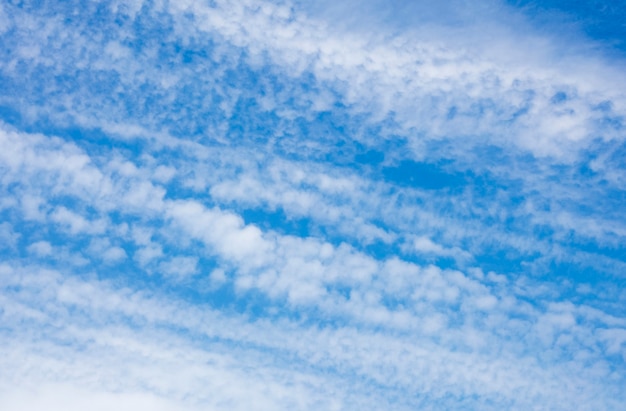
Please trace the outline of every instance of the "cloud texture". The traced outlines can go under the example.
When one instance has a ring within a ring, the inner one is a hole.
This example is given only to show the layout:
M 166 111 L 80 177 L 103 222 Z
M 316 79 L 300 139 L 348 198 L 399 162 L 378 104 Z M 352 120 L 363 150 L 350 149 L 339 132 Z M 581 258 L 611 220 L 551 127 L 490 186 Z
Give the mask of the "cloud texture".
M 538 10 L 493 0 L 476 5 L 453 1 L 437 7 L 425 2 L 321 2 L 313 6 L 299 1 L 153 1 L 25 1 L 0 4 L 0 341 L 0 408 L 13 411 L 42 409 L 268 410 L 621 409 L 626 405 L 626 279 L 625 145 L 626 85 L 622 54 L 573 26 L 566 37 L 556 34 L 565 17 L 537 25 Z

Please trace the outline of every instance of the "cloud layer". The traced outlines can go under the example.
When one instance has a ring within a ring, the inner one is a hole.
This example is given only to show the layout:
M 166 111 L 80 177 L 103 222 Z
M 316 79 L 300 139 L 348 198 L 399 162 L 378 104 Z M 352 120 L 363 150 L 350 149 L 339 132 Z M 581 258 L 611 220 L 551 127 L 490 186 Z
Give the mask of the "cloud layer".
M 25 2 L 0 5 L 0 83 L 0 288 L 0 409 L 17 410 L 98 407 L 205 410 L 349 409 L 621 409 L 624 405 L 626 346 L 626 246 L 624 126 L 626 84 L 620 56 L 608 55 L 579 32 L 574 41 L 542 30 L 516 8 L 496 1 L 474 6 L 453 2 L 436 9 L 422 1 L 400 9 L 376 1 L 310 4 L 248 0 L 237 2 Z

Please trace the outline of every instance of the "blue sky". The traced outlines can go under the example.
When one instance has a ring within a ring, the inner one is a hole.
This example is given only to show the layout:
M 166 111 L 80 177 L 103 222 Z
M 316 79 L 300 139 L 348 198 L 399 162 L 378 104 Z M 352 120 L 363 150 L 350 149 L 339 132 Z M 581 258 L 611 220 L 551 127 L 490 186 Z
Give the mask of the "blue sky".
M 0 405 L 3 410 L 380 410 L 529 410 L 623 410 L 626 405 L 626 117 L 626 8 L 614 2 L 516 1 L 449 2 L 355 1 L 120 1 L 41 1 L 0 2 Z

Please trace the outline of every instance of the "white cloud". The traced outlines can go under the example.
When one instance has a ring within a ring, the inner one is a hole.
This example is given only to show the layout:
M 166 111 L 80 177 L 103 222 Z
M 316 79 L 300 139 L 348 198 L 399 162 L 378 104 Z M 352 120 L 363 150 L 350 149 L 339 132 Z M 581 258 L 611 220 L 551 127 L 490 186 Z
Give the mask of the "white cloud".
M 79 234 L 83 233 L 94 234 L 100 234 L 104 232 L 106 227 L 104 221 L 89 221 L 82 216 L 70 210 L 63 206 L 58 206 L 51 215 L 51 220 L 61 225 L 65 228 L 68 229 L 71 234 Z
M 177 256 L 165 261 L 161 262 L 159 265 L 159 271 L 167 275 L 184 278 L 197 273 L 198 257 L 193 257 Z
M 428 255 L 431 255 L 439 257 L 451 257 L 461 262 L 472 259 L 472 255 L 458 247 L 449 248 L 433 242 L 430 238 L 423 236 L 413 238 L 412 244 L 414 251 Z
M 9 86 L 23 91 L 25 97 L 2 95 L 0 103 L 21 113 L 23 125 L 0 125 L 0 218 L 0 237 L 7 246 L 0 269 L 0 342 L 7 353 L 0 363 L 0 408 L 78 407 L 88 400 L 107 406 L 177 409 L 405 409 L 506 408 L 619 409 L 623 403 L 624 319 L 620 312 L 624 298 L 612 278 L 581 288 L 567 270 L 597 270 L 618 276 L 624 263 L 617 255 L 626 234 L 619 202 L 623 167 L 618 159 L 623 137 L 603 119 L 624 114 L 623 74 L 608 59 L 559 51 L 559 39 L 515 31 L 529 26 L 502 7 L 485 14 L 465 5 L 444 16 L 420 17 L 416 30 L 377 18 L 333 26 L 337 15 L 302 11 L 301 4 L 247 0 L 239 3 L 119 2 L 102 11 L 101 27 L 87 27 L 87 20 L 49 19 L 43 10 L 0 5 L 0 23 L 10 7 L 16 48 L 0 66 Z M 385 180 L 385 171 L 403 160 L 423 161 L 463 180 L 458 186 L 432 190 Z M 145 274 L 162 273 L 152 290 L 140 289 L 135 270 Z M 379 164 L 353 164 L 367 150 L 383 154 Z M 74 142 L 50 136 L 43 123 L 67 137 L 74 126 L 81 130 Z M 153 26 L 164 30 L 152 39 L 141 31 Z M 589 154 L 591 178 L 579 171 Z M 489 267 L 506 259 L 510 273 Z M 21 129 L 43 129 L 45 134 L 27 133 Z
M 253 5 L 264 3 L 249 2 L 234 10 L 219 3 L 214 8 L 196 4 L 178 4 L 172 8 L 175 15 L 182 11 L 193 13 L 198 21 L 198 30 L 217 31 L 238 46 L 252 50 L 263 49 L 290 74 L 295 75 L 310 67 L 320 81 L 340 82 L 346 86 L 346 101 L 383 118 L 392 111 L 408 127 L 422 128 L 428 123 L 430 137 L 441 138 L 448 135 L 480 135 L 488 131 L 492 136 L 487 140 L 493 144 L 518 144 L 540 156 L 567 154 L 566 142 L 571 145 L 582 138 L 589 140 L 595 138 L 593 106 L 604 100 L 614 100 L 620 107 L 624 105 L 623 97 L 612 86 L 615 79 L 623 84 L 624 77 L 600 59 L 563 58 L 555 63 L 552 56 L 558 45 L 553 39 L 522 38 L 506 27 L 493 24 L 487 28 L 497 34 L 496 49 L 504 55 L 492 50 L 474 46 L 482 42 L 469 43 L 468 38 L 484 37 L 473 23 L 451 36 L 435 31 L 441 37 L 425 41 L 417 35 L 398 36 L 392 42 L 384 35 L 334 30 L 323 21 L 285 10 L 287 17 L 265 13 Z M 547 108 L 552 97 L 560 89 L 574 89 L 575 116 Z M 517 102 L 528 90 L 532 91 L 530 111 L 517 123 L 510 120 L 512 115 L 521 109 Z M 485 107 L 486 113 L 480 117 L 474 112 L 481 99 L 494 102 Z M 603 71 L 612 82 L 603 82 L 600 76 L 589 76 L 593 70 Z M 450 107 L 456 107 L 458 117 L 451 120 L 445 116 Z M 246 31 L 241 25 L 242 20 L 248 22 Z M 509 135 L 504 142 L 498 134 Z M 500 108 L 491 112 L 491 104 Z
M 12 387 L 3 393 L 0 405 L 5 411 L 26 411 L 46 409 L 52 411 L 77 411 L 87 409 L 98 411 L 103 411 L 112 409 L 128 411 L 140 409 L 148 409 L 158 411 L 170 411 L 192 408 L 181 408 L 181 404 L 173 404 L 168 400 L 153 395 L 142 393 L 134 393 L 95 391 L 68 384 L 47 384 L 29 389 Z
M 3 346 L 12 354 L 2 359 L 2 388 L 15 394 L 9 397 L 15 406 L 33 404 L 20 396 L 24 391 L 42 389 L 52 384 L 61 384 L 68 390 L 79 388 L 87 395 L 114 395 L 126 403 L 167 397 L 163 403 L 196 410 L 229 405 L 229 409 L 257 409 L 335 407 L 342 409 L 375 409 L 382 406 L 387 390 L 420 391 L 434 409 L 445 407 L 451 397 L 460 399 L 468 390 L 493 401 L 495 406 L 507 404 L 520 409 L 540 403 L 564 409 L 570 406 L 612 408 L 619 397 L 606 382 L 608 370 L 602 371 L 602 362 L 596 362 L 596 374 L 587 374 L 580 363 L 553 363 L 548 369 L 522 352 L 515 354 L 506 341 L 466 324 L 458 331 L 443 318 L 429 317 L 423 323 L 425 335 L 439 335 L 437 345 L 429 336 L 389 334 L 379 331 L 340 326 L 319 328 L 285 320 L 249 322 L 239 315 L 229 316 L 182 301 L 114 287 L 105 281 L 81 280 L 63 274 L 34 267 L 11 267 L 4 265 L 1 270 L 1 287 L 20 291 L 3 292 L 2 306 L 5 326 L 13 330 L 13 335 L 2 334 Z M 353 373 L 378 383 L 378 388 L 369 388 L 348 376 Z M 197 344 L 187 339 L 186 334 L 210 336 L 213 342 Z M 40 327 L 50 319 L 43 312 L 56 312 L 58 328 Z M 569 310 L 572 306 L 554 305 L 550 312 Z M 396 404 L 399 409 L 413 409 L 401 403 Z M 29 367 L 23 360 L 28 357 L 34 360 Z M 184 332 L 169 332 L 171 325 Z M 84 381 L 86 374 L 98 377 Z M 14 383 L 23 386 L 17 392 Z M 460 340 L 450 340 L 457 333 Z M 460 342 L 465 349 L 455 349 Z M 25 329 L 23 321 L 30 321 Z
M 156 244 L 151 244 L 150 246 L 144 247 L 139 248 L 134 255 L 140 266 L 144 267 L 153 260 L 159 258 L 163 256 L 163 252 L 162 247 Z
M 111 262 L 119 262 L 127 258 L 127 255 L 124 249 L 120 247 L 115 246 L 109 248 L 103 253 L 102 257 L 104 261 Z
M 227 282 L 227 277 L 225 272 L 223 269 L 217 268 L 212 271 L 209 275 L 209 284 L 211 288 L 215 289 L 220 287 Z
M 93 238 L 90 242 L 88 250 L 95 258 L 99 258 L 108 263 L 116 263 L 121 261 L 127 258 L 127 255 L 124 249 L 118 246 L 113 246 L 108 238 Z
M 17 242 L 20 236 L 20 233 L 15 232 L 11 224 L 7 222 L 2 222 L 4 223 L 0 223 L 0 240 L 3 248 L 8 248 L 12 249 L 17 246 Z
M 39 241 L 30 245 L 28 248 L 29 251 L 39 256 L 45 257 L 46 256 L 50 256 L 52 253 L 53 249 L 50 243 L 46 241 Z

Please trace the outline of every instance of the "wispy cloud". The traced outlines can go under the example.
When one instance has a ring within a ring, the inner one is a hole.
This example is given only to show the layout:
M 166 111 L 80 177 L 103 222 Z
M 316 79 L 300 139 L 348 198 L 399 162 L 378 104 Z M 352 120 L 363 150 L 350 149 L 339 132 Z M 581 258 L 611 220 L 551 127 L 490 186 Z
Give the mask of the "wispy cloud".
M 623 210 L 625 85 L 620 56 L 605 55 L 581 34 L 578 43 L 536 28 L 519 10 L 503 3 L 428 5 L 422 1 L 395 9 L 379 1 L 306 4 L 249 0 L 241 2 L 143 2 L 12 4 L 0 5 L 0 40 L 6 56 L 0 61 L 0 217 L 0 358 L 0 409 L 77 409 L 97 402 L 99 407 L 169 409 L 621 409 L 625 403 L 626 321 L 624 283 L 626 216 Z

